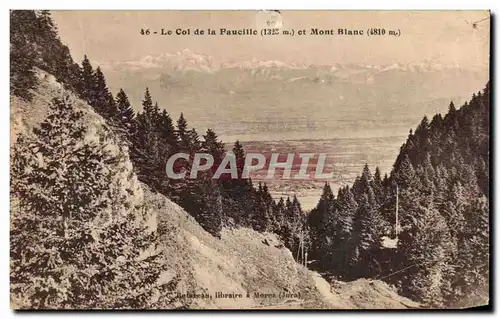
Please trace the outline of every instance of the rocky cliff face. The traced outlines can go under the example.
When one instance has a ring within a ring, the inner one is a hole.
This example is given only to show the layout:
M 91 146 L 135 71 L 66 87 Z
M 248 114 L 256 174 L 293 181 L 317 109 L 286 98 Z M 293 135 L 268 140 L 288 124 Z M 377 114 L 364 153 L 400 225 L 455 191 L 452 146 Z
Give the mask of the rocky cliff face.
M 85 141 L 94 143 L 108 152 L 110 156 L 119 160 L 107 166 L 113 173 L 113 177 L 109 183 L 109 196 L 113 197 L 124 206 L 131 207 L 137 207 L 142 206 L 143 196 L 142 188 L 134 173 L 132 164 L 129 158 L 128 148 L 105 122 L 103 118 L 94 112 L 90 106 L 75 96 L 72 92 L 65 90 L 62 86 L 51 74 L 38 70 L 39 85 L 31 102 L 27 102 L 16 97 L 11 97 L 11 149 L 14 147 L 19 134 L 32 134 L 32 129 L 38 127 L 47 116 L 52 99 L 61 98 L 66 100 L 73 106 L 75 110 L 83 112 L 83 116 L 80 120 L 86 129 Z

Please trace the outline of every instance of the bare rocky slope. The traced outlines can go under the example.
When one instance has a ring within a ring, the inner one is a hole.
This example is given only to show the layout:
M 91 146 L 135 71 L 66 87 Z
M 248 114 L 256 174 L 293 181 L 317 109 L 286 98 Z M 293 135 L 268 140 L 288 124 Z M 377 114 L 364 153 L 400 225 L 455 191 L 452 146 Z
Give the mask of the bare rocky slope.
M 347 283 L 337 282 L 332 286 L 316 272 L 309 270 L 295 262 L 290 251 L 283 247 L 274 234 L 266 233 L 259 233 L 249 229 L 223 229 L 221 239 L 217 239 L 202 229 L 200 225 L 180 207 L 163 196 L 145 191 L 145 205 L 151 214 L 150 225 L 157 228 L 161 236 L 160 242 L 156 248 L 166 250 L 170 271 L 164 274 L 163 280 L 171 280 L 177 283 L 175 294 L 208 294 L 213 298 L 179 298 L 175 306 L 182 307 L 210 309 L 214 308 L 277 309 L 374 309 L 379 308 L 392 309 L 415 308 L 418 304 L 398 295 L 385 282 L 362 279 Z M 241 294 L 242 298 L 215 298 L 218 291 L 224 294 Z
M 138 182 L 124 146 L 103 145 L 123 154 L 123 160 L 111 169 L 117 170 L 112 186 L 113 194 L 122 198 L 124 194 L 129 194 L 124 201 L 141 213 L 150 228 L 159 231 L 159 241 L 142 254 L 154 254 L 160 250 L 166 253 L 167 270 L 160 276 L 159 281 L 171 287 L 170 297 L 172 308 L 207 309 L 360 309 L 386 308 L 414 308 L 420 305 L 398 295 L 384 282 L 363 279 L 347 283 L 337 282 L 332 285 L 317 273 L 309 270 L 295 262 L 290 251 L 284 247 L 274 234 L 256 232 L 249 229 L 224 229 L 220 240 L 208 233 L 188 214 L 180 207 L 162 195 L 153 193 Z M 15 97 L 11 98 L 11 147 L 15 144 L 17 133 L 27 134 L 45 118 L 51 98 L 68 94 L 52 76 L 41 71 L 37 73 L 41 82 L 32 102 L 28 103 Z M 75 101 L 75 107 L 85 111 L 89 128 L 87 138 L 96 139 L 109 131 L 103 119 L 94 113 L 91 107 L 69 94 Z M 158 293 L 154 298 L 165 298 Z

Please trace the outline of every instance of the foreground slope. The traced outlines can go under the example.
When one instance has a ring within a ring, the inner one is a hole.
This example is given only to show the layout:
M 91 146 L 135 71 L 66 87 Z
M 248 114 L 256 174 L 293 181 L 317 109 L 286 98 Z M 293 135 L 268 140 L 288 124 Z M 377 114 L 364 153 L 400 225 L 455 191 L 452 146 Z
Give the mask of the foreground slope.
M 151 217 L 149 226 L 157 227 L 161 240 L 156 249 L 166 252 L 169 271 L 165 275 L 163 280 L 176 282 L 174 295 L 189 293 L 194 294 L 209 294 L 213 298 L 178 298 L 173 307 L 206 308 L 285 309 L 359 309 L 382 308 L 408 308 L 419 307 L 416 303 L 399 296 L 385 283 L 378 281 L 360 280 L 348 283 L 337 283 L 335 289 L 317 273 L 309 270 L 295 262 L 290 251 L 284 247 L 274 234 L 266 233 L 259 233 L 249 229 L 223 229 L 221 239 L 215 238 L 205 231 L 181 208 L 163 196 L 145 191 L 145 203 Z M 215 292 L 242 294 L 243 298 L 215 298 Z

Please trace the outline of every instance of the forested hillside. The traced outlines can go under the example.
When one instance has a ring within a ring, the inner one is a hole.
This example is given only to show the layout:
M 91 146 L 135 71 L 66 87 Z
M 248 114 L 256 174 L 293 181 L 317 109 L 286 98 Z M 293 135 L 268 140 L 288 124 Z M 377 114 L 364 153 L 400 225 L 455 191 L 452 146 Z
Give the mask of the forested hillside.
M 149 90 L 145 88 L 142 111 L 135 114 L 125 91 L 120 89 L 114 97 L 107 86 L 105 77 L 100 67 L 93 67 L 87 55 L 79 65 L 73 61 L 66 46 L 61 43 L 56 29 L 48 11 L 22 11 L 11 11 L 11 90 L 13 94 L 27 100 L 31 99 L 37 81 L 34 70 L 34 66 L 54 75 L 58 81 L 95 109 L 121 138 L 128 147 L 130 156 L 139 180 L 155 190 L 169 197 L 188 211 L 208 231 L 217 237 L 223 225 L 252 227 L 261 231 L 275 229 L 283 229 L 283 235 L 288 234 L 287 242 L 295 242 L 292 235 L 297 227 L 303 227 L 304 218 L 297 200 L 288 199 L 287 203 L 274 203 L 265 185 L 254 186 L 251 180 L 245 179 L 232 180 L 228 179 L 220 181 L 211 179 L 213 172 L 198 173 L 198 179 L 170 180 L 165 173 L 165 164 L 172 154 L 180 152 L 191 154 L 190 162 L 180 160 L 175 170 L 189 172 L 194 154 L 198 152 L 212 153 L 216 164 L 220 163 L 227 151 L 215 132 L 210 129 L 202 136 L 193 128 L 189 127 L 185 116 L 181 113 L 175 122 L 167 111 L 168 107 L 155 102 Z M 245 154 L 241 144 L 237 141 L 231 151 L 235 156 L 239 168 L 240 178 Z M 277 215 L 271 212 L 271 206 L 276 207 Z M 289 216 L 289 220 L 282 220 Z
M 309 214 L 313 258 L 317 260 L 316 268 L 347 280 L 363 277 L 370 278 L 381 278 L 396 285 L 402 294 L 425 303 L 436 306 L 469 306 L 484 302 L 488 299 L 489 255 L 489 138 L 490 83 L 483 90 L 472 95 L 472 99 L 457 110 L 452 101 L 447 115 L 435 114 L 430 122 L 425 116 L 415 131 L 411 131 L 397 158 L 390 176 L 382 177 L 377 167 L 373 175 L 367 164 L 352 187 L 341 188 L 335 198 L 329 186 L 325 185 L 322 197 L 316 208 Z M 397 247 L 387 248 L 382 240 L 396 239 L 396 204 L 398 209 L 398 222 Z

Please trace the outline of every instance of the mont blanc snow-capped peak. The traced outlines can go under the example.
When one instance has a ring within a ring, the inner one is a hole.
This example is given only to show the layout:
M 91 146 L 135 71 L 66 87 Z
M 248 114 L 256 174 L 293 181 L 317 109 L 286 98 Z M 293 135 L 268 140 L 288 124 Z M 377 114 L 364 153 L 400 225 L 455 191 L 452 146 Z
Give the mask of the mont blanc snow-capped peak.
M 254 57 L 250 60 L 245 61 L 241 62 L 231 62 L 225 63 L 220 66 L 223 68 L 236 68 L 249 69 L 270 68 L 296 69 L 303 69 L 308 67 L 304 64 L 296 63 L 287 63 L 282 61 L 276 60 L 259 60 Z
M 186 70 L 212 72 L 219 68 L 213 61 L 212 57 L 205 55 L 196 53 L 188 49 L 182 49 L 184 50 L 174 53 L 164 53 L 156 56 L 148 55 L 141 58 L 135 61 L 129 61 L 122 63 L 126 66 L 136 69 L 145 68 L 150 69 L 154 68 L 161 69 L 165 68 L 179 70 Z

